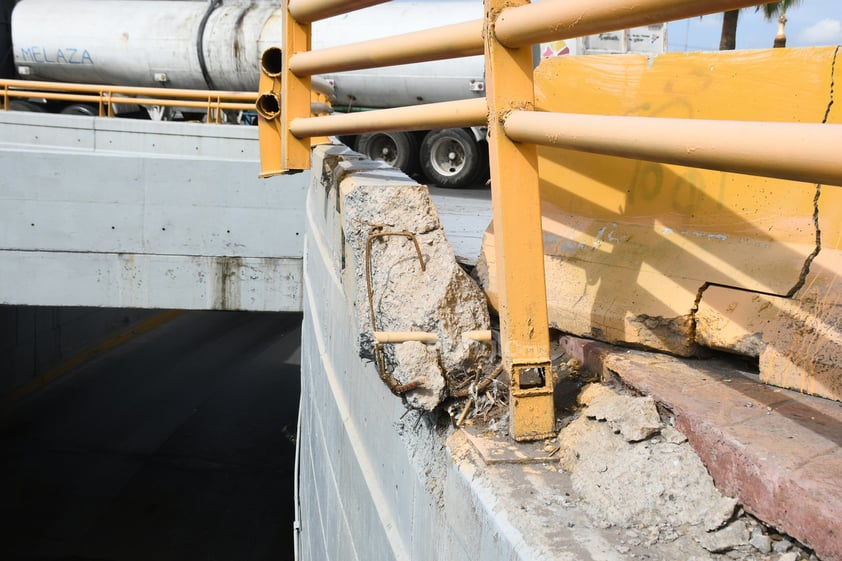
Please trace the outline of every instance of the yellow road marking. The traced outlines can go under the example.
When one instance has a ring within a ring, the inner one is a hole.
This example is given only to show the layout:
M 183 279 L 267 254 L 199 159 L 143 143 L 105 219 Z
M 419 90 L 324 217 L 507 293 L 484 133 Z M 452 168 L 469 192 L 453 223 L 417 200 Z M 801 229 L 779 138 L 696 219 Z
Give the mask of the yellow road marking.
M 184 313 L 184 310 L 171 310 L 156 315 L 137 324 L 125 331 L 92 346 L 82 351 L 21 386 L 0 397 L 0 404 L 8 405 L 21 399 L 46 386 L 66 374 L 78 368 L 99 356 L 167 322 Z

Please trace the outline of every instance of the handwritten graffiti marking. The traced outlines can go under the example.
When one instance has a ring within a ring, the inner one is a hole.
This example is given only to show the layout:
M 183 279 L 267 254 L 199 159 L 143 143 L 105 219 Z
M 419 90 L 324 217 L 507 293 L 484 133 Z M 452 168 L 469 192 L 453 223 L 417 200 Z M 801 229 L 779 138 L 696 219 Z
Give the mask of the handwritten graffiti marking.
M 58 48 L 54 50 L 48 50 L 40 46 L 32 46 L 28 48 L 20 48 L 18 55 L 18 63 L 31 63 L 42 64 L 46 63 L 80 65 L 89 64 L 93 66 L 94 62 L 90 52 L 86 49 L 79 49 L 74 47 Z

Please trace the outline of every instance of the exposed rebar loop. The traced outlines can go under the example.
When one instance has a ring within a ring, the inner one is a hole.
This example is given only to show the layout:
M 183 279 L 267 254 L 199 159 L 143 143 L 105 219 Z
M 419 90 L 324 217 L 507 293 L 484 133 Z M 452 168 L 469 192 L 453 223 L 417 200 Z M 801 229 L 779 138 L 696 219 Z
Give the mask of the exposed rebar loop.
M 375 316 L 371 275 L 371 247 L 374 240 L 380 238 L 392 236 L 399 236 L 409 238 L 414 244 L 421 267 L 421 271 L 425 272 L 426 268 L 417 238 L 413 233 L 406 231 L 398 232 L 380 232 L 369 235 L 366 245 L 366 252 L 365 256 L 367 293 L 370 312 L 372 332 L 378 331 Z M 423 386 L 422 382 L 418 380 L 411 381 L 402 385 L 387 372 L 384 343 L 374 342 L 374 354 L 379 376 L 394 395 L 402 397 L 404 393 Z

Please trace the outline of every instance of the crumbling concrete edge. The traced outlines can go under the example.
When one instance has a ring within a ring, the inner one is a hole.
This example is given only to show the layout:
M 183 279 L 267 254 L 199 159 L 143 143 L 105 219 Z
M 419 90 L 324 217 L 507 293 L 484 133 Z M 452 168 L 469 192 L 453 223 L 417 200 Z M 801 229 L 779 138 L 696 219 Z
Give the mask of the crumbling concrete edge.
M 691 382 L 679 378 L 680 372 L 672 372 L 678 384 L 687 384 L 686 393 L 690 400 L 685 403 L 667 398 L 670 390 L 663 391 L 657 381 L 635 371 L 637 363 L 647 365 L 636 370 L 648 370 L 659 362 L 674 362 L 677 368 L 692 369 L 693 359 L 681 359 L 651 352 L 623 349 L 603 343 L 571 336 L 561 336 L 561 346 L 586 369 L 600 376 L 605 380 L 615 377 L 640 394 L 652 396 L 655 400 L 669 409 L 675 417 L 675 427 L 685 434 L 723 494 L 736 498 L 746 511 L 763 521 L 789 534 L 815 550 L 823 561 L 842 561 L 842 542 L 837 524 L 842 517 L 842 503 L 823 491 L 837 486 L 834 474 L 842 463 L 838 448 L 827 442 L 825 453 L 809 453 L 794 465 L 775 465 L 778 458 L 771 458 L 768 449 L 747 441 L 747 435 L 733 431 L 735 425 L 720 425 L 705 416 L 703 407 L 697 411 L 685 404 L 692 402 Z M 751 396 L 746 396 L 745 407 L 765 410 L 771 415 L 777 408 L 786 409 L 787 398 L 779 390 L 757 383 L 756 391 L 767 396 L 766 400 L 755 403 Z M 799 400 L 814 400 L 821 407 L 823 399 L 788 392 Z M 818 463 L 813 474 L 803 472 L 812 463 Z M 781 438 L 783 432 L 771 426 L 767 430 Z M 819 438 L 818 448 L 823 447 Z
M 332 560 L 359 559 L 481 559 L 485 561 L 618 560 L 622 558 L 599 530 L 587 528 L 583 517 L 558 527 L 557 522 L 573 516 L 555 484 L 566 476 L 548 467 L 485 464 L 461 431 L 453 430 L 434 413 L 406 412 L 402 404 L 379 380 L 374 364 L 360 357 L 353 339 L 358 322 L 349 250 L 345 245 L 337 199 L 339 192 L 332 172 L 316 176 L 308 196 L 304 265 L 304 323 L 302 331 L 302 384 L 299 468 L 300 526 L 300 558 Z M 317 147 L 313 165 L 333 167 L 356 155 L 338 146 Z
M 315 150 L 314 164 L 325 169 L 321 176 L 316 172 L 308 197 L 305 245 L 305 305 L 302 338 L 302 371 L 300 475 L 300 528 L 301 559 L 373 559 L 472 558 L 480 551 L 482 559 L 505 561 L 541 559 L 505 518 L 484 505 L 498 502 L 479 489 L 453 456 L 445 436 L 432 414 L 415 412 L 403 418 L 404 406 L 380 381 L 373 363 L 360 358 L 354 339 L 358 324 L 354 276 L 346 271 L 354 267 L 342 231 L 338 183 L 354 172 L 357 155 L 339 146 L 322 146 Z M 363 163 L 357 169 L 365 168 L 372 181 L 380 181 L 396 172 Z M 424 446 L 414 448 L 413 439 Z

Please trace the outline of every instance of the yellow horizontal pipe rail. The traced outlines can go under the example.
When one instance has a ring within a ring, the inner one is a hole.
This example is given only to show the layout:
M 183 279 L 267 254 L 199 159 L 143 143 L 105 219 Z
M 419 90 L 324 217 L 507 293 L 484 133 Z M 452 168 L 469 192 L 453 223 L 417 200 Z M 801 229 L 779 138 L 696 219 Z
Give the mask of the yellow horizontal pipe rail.
M 22 90 L 9 90 L 7 93 L 9 98 L 32 98 L 78 102 L 98 103 L 108 96 L 103 96 L 91 94 L 77 94 L 50 92 Z M 135 102 L 130 100 L 131 104 Z
M 442 59 L 463 57 L 483 54 L 482 33 L 482 20 L 476 20 L 406 34 L 361 42 L 343 46 L 298 53 L 290 57 L 290 71 L 297 76 L 302 76 L 333 72 L 338 72 L 412 63 Z
M 254 103 L 232 102 L 220 102 L 213 98 L 201 100 L 125 97 L 119 96 L 87 94 L 77 94 L 58 92 L 50 92 L 31 90 L 9 90 L 7 93 L 9 98 L 35 98 L 48 100 L 82 102 L 96 104 L 101 102 L 116 105 L 155 105 L 177 107 L 200 108 L 206 108 L 210 105 L 213 109 L 236 110 L 254 110 Z
M 261 73 L 271 78 L 276 78 L 280 79 L 283 71 L 283 52 L 281 48 L 276 46 L 270 46 L 262 53 L 260 61 L 260 67 Z M 332 99 L 335 95 L 335 89 L 328 80 L 320 76 L 311 76 L 311 89 Z
M 842 125 L 799 123 L 763 122 L 608 116 L 524 111 L 513 111 L 505 118 L 504 129 L 506 136 L 515 141 L 565 148 L 579 151 L 730 172 L 824 184 L 842 185 L 842 161 L 838 152 L 842 143 Z
M 114 97 L 107 100 L 113 104 L 126 104 L 149 105 L 154 105 L 174 107 L 205 108 L 231 110 L 254 110 L 255 107 L 253 103 L 218 102 L 214 100 L 209 101 L 174 100 L 155 98 L 124 98 Z
M 547 1 L 504 9 L 496 20 L 495 35 L 504 46 L 516 47 L 548 41 L 571 38 L 632 27 L 716 13 L 759 4 L 754 0 L 639 0 L 631 9 L 627 0 L 577 0 Z M 390 37 L 350 44 L 345 46 L 298 53 L 290 57 L 290 70 L 297 76 L 301 76 L 462 57 L 483 54 L 483 20 L 471 21 Z
M 387 2 L 389 0 L 290 0 L 288 8 L 291 15 L 300 23 L 310 23 L 330 17 L 370 6 Z
M 17 90 L 32 90 L 98 94 L 103 93 L 108 93 L 116 95 L 124 95 L 187 99 L 193 98 L 197 99 L 220 98 L 233 101 L 254 102 L 257 93 L 247 92 L 207 90 L 174 89 L 86 84 L 78 84 L 22 80 L 0 80 L 0 87 L 9 90 L 10 95 Z
M 350 114 L 336 114 L 326 117 L 296 118 L 290 123 L 289 130 L 296 138 L 362 133 L 380 131 L 421 130 L 460 127 L 481 126 L 487 124 L 487 104 L 484 98 L 478 99 L 454 101 L 370 111 Z
M 638 0 L 631 2 L 627 0 L 575 0 L 544 1 L 502 10 L 495 23 L 495 37 L 504 45 L 511 48 L 555 40 L 565 39 L 700 16 L 761 4 L 758 0 Z

